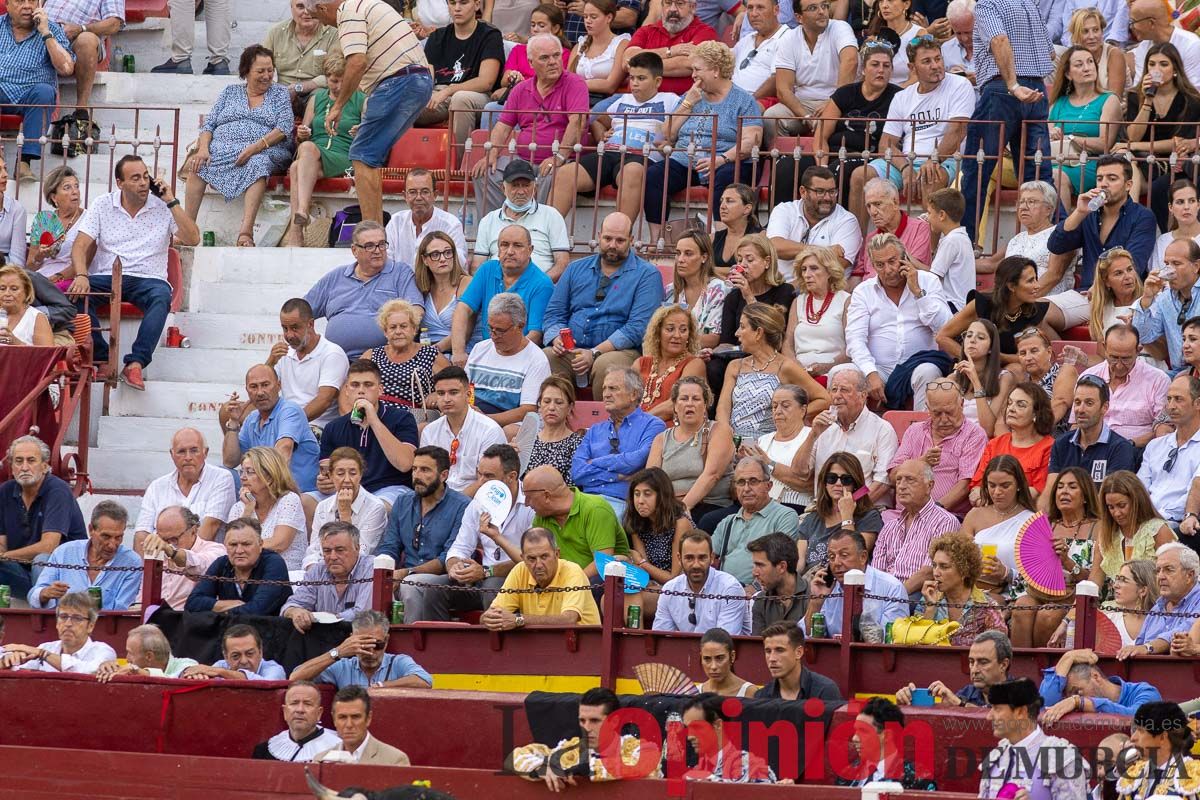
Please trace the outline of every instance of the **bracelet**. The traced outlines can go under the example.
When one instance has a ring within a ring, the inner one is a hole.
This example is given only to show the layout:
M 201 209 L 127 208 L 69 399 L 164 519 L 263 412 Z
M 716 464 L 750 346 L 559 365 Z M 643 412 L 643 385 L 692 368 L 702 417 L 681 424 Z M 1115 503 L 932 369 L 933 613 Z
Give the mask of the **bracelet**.
M 1014 93 L 1020 86 L 1019 82 L 1015 82 L 1007 87 L 1010 93 Z
M 181 204 L 179 199 L 177 197 L 165 205 L 167 209 L 172 209 Z

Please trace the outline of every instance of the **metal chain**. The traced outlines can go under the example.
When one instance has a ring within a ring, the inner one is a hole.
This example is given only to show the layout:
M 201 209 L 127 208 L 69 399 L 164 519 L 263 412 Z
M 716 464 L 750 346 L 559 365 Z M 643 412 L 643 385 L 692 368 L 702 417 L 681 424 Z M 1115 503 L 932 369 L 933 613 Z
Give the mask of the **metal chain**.
M 1074 603 L 1048 603 L 1046 604 L 1041 604 L 1035 607 L 1028 607 L 1030 611 L 1051 610 L 1068 610 L 1076 608 Z M 864 592 L 863 599 L 878 600 L 888 602 L 896 602 L 898 598 L 884 595 L 880 595 Z M 975 607 L 978 604 L 970 603 L 952 603 L 947 601 L 944 605 L 948 608 L 966 609 Z M 1022 609 L 1013 607 L 1008 610 L 1018 611 Z M 942 605 L 941 601 L 937 605 Z

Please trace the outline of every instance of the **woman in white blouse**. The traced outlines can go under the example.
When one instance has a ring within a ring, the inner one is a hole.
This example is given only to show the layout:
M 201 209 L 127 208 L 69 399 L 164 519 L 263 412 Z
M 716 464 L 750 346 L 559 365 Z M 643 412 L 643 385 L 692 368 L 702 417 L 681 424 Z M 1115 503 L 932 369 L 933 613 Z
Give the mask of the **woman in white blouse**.
M 287 463 L 273 447 L 253 447 L 243 457 L 240 473 L 242 486 L 239 497 L 230 512 L 229 522 L 244 517 L 253 518 L 261 523 L 264 549 L 272 550 L 283 557 L 289 570 L 301 571 L 308 540 L 306 520 L 298 488 Z
M 1163 266 L 1166 248 L 1175 240 L 1190 238 L 1200 243 L 1200 220 L 1198 216 L 1200 210 L 1196 185 L 1186 179 L 1180 179 L 1170 185 L 1168 201 L 1168 211 L 1171 222 L 1169 230 L 1158 237 L 1147 269 L 1156 269 Z
M 700 331 L 701 356 L 706 360 L 720 341 L 724 300 L 729 286 L 715 274 L 712 243 L 707 233 L 700 231 L 688 231 L 678 241 L 673 281 L 665 305 L 678 304 L 688 309 L 696 320 Z
M 359 451 L 349 447 L 339 447 L 329 455 L 329 473 L 334 485 L 335 493 L 318 504 L 313 516 L 312 530 L 319 535 L 314 535 L 303 560 L 304 569 L 323 561 L 319 536 L 320 530 L 325 524 L 335 521 L 351 522 L 360 532 L 360 555 L 372 555 L 386 528 L 389 510 L 387 504 L 361 487 L 362 476 L 365 469 L 365 463 Z
M 583 5 L 583 21 L 586 32 L 573 50 L 569 63 L 569 70 L 576 73 L 586 81 L 591 106 L 617 93 L 625 77 L 624 62 L 624 52 L 631 38 L 629 34 L 615 35 L 611 28 L 617 8 L 615 0 L 588 0 Z
M 814 376 L 826 375 L 834 365 L 848 362 L 844 325 L 845 315 L 851 296 L 845 289 L 844 267 L 828 248 L 812 246 L 801 250 L 794 263 L 801 289 L 792 304 L 788 317 L 788 324 L 784 345 L 784 354 L 798 361 Z

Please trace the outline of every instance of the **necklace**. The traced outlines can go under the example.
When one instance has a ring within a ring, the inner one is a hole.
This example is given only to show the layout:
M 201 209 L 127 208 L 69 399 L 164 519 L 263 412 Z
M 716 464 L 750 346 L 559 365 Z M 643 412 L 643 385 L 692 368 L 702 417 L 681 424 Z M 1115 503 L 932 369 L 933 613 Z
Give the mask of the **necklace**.
M 815 325 L 819 323 L 831 304 L 833 297 L 833 292 L 828 292 L 825 297 L 819 310 L 814 311 L 813 296 L 811 292 L 807 294 L 805 306 L 806 315 L 806 319 L 809 324 Z
M 1004 319 L 1009 322 L 1014 322 L 1021 317 L 1021 310 L 1019 307 L 1017 311 L 1010 314 L 1008 313 L 1004 313 Z
M 760 366 L 758 366 L 755 358 L 753 355 L 747 356 L 747 360 L 751 368 L 751 371 L 758 372 L 764 371 L 779 357 L 779 353 L 777 350 L 767 361 Z
M 686 353 L 680 357 L 660 376 L 658 372 L 659 363 L 656 358 L 643 395 L 643 405 L 654 405 L 662 393 L 662 387 L 665 382 L 688 357 Z

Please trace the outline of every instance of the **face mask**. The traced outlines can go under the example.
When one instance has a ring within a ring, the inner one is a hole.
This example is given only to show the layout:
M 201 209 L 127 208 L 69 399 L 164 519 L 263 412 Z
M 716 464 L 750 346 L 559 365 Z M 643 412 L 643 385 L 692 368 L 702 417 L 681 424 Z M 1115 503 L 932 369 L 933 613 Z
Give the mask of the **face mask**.
M 513 212 L 522 214 L 526 213 L 532 209 L 534 202 L 532 199 L 527 202 L 523 205 L 516 205 L 510 200 L 506 198 L 504 204 L 506 208 Z

